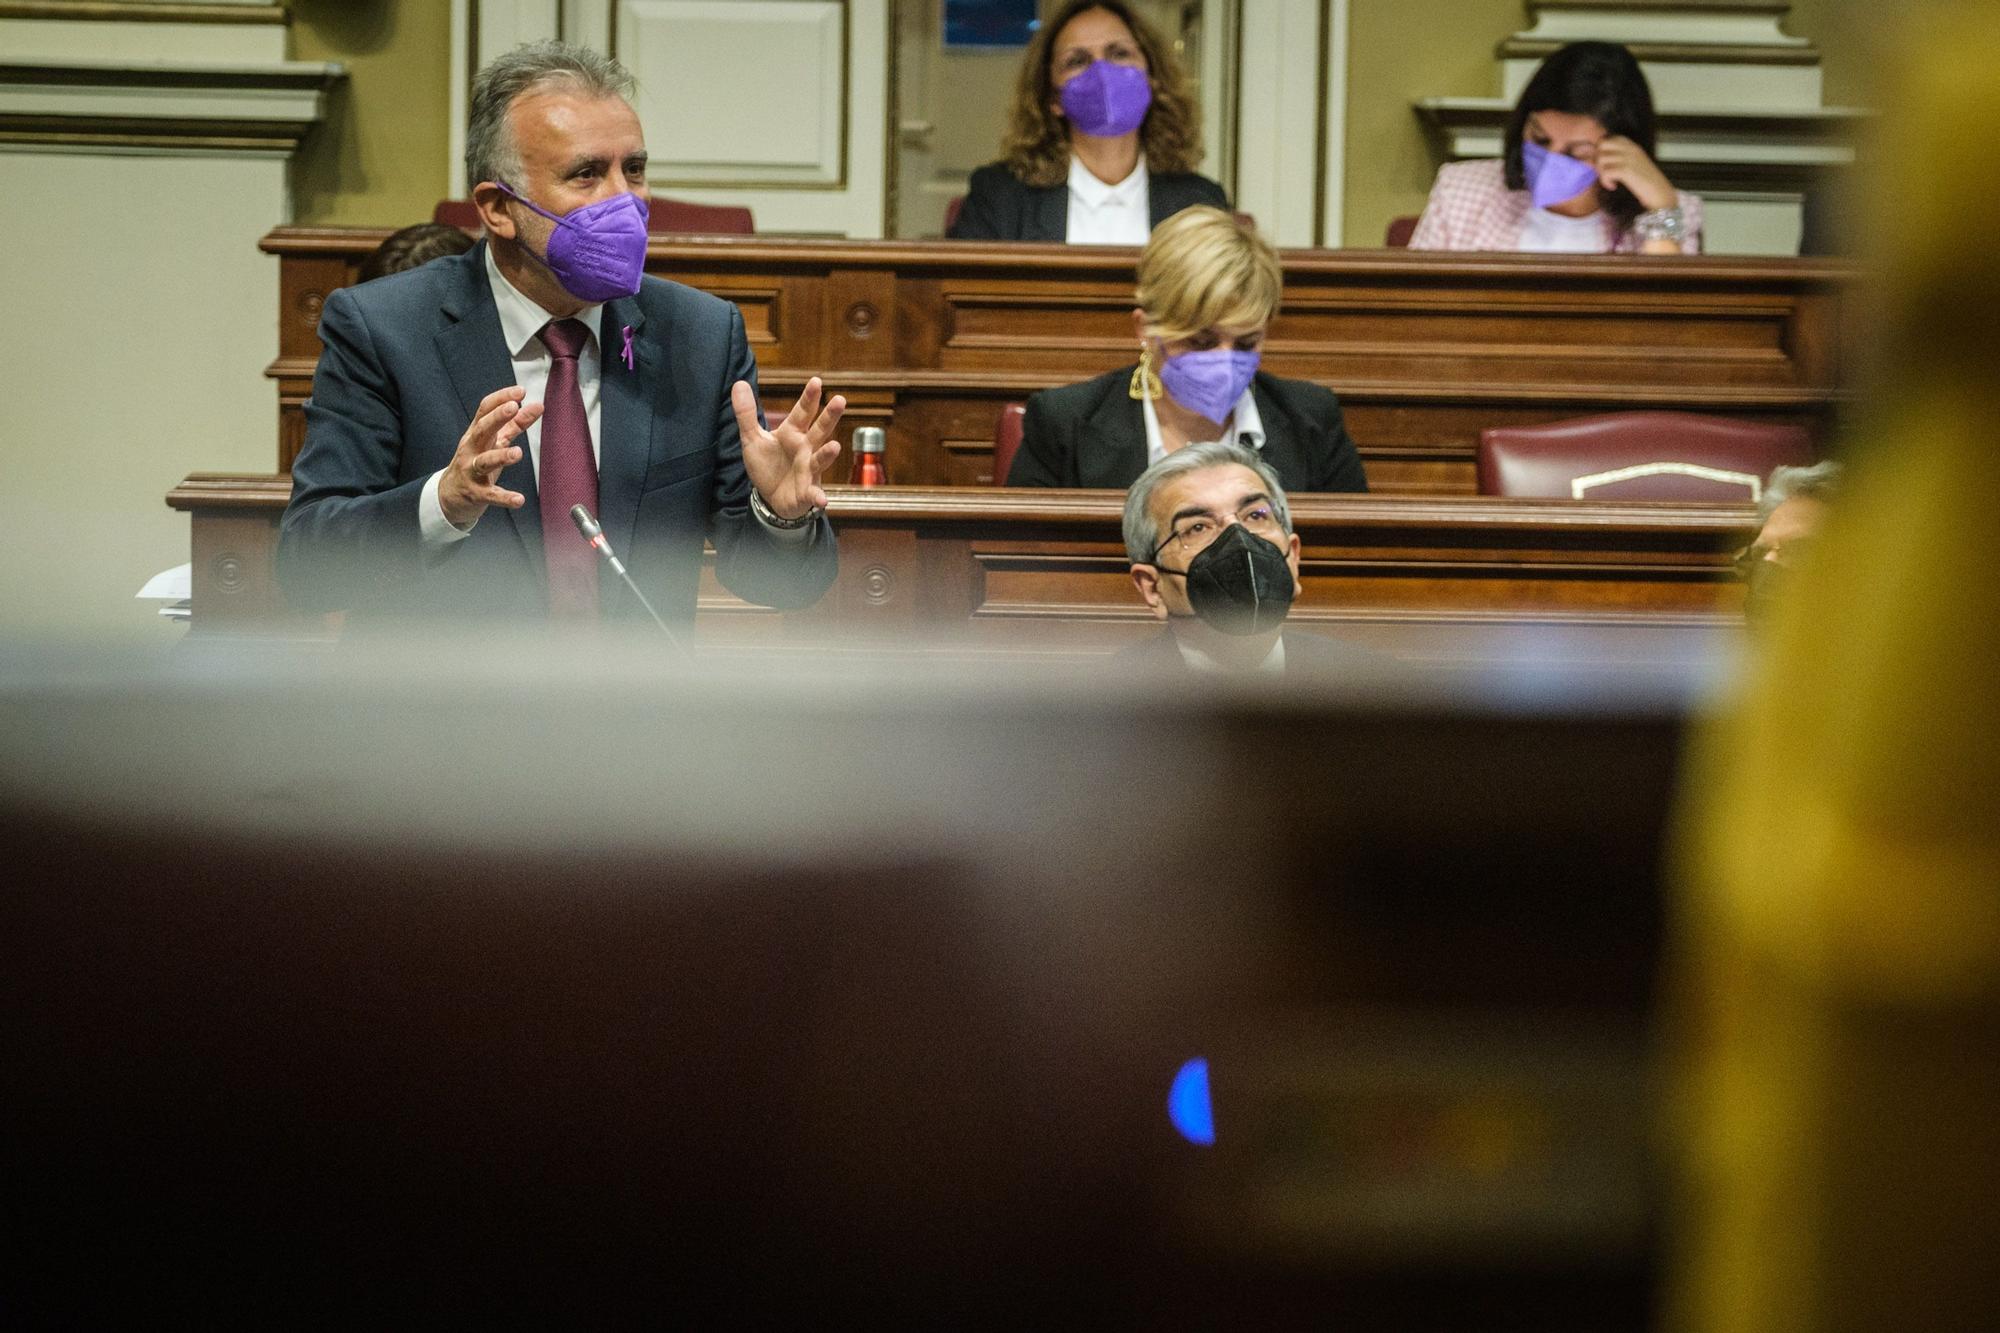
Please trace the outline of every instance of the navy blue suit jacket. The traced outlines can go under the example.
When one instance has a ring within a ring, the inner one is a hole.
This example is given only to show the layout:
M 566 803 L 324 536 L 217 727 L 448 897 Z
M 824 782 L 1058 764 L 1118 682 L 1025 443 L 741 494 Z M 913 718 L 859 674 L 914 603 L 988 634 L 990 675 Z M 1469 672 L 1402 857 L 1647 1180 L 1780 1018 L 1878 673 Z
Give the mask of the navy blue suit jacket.
M 288 598 L 305 610 L 350 612 L 350 623 L 378 616 L 477 620 L 546 615 L 545 541 L 582 541 L 571 525 L 544 533 L 529 455 L 503 471 L 499 483 L 526 496 L 521 510 L 488 509 L 466 539 L 428 550 L 419 534 L 418 501 L 426 479 L 449 462 L 481 399 L 516 380 L 487 277 L 483 246 L 399 275 L 333 292 L 321 315 L 322 352 L 305 412 L 308 435 L 293 468 L 293 493 L 281 524 L 277 569 Z M 836 576 L 836 544 L 824 518 L 811 544 L 784 545 L 753 518 L 730 391 L 735 380 L 757 381 L 741 315 L 733 303 L 649 276 L 636 296 L 607 302 L 602 313 L 598 516 L 608 539 L 660 614 L 671 621 L 692 621 L 706 536 L 716 545 L 718 578 L 749 602 L 786 608 L 811 604 Z M 636 600 L 608 573 L 599 584 L 605 618 L 643 618 Z M 628 371 L 620 355 L 629 326 L 635 365 Z

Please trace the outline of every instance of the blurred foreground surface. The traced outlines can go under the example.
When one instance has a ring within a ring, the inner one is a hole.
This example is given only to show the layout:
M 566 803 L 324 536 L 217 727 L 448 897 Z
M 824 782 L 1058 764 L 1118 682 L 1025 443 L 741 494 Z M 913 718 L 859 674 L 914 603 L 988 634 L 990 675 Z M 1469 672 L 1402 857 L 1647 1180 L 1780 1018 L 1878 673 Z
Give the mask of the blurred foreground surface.
M 1630 1328 L 1652 1310 L 1660 1202 L 1648 1131 L 1652 1001 L 1662 928 L 1659 858 L 1687 689 L 1656 678 L 1638 695 L 1590 680 L 1373 678 L 1272 690 L 1024 667 L 789 661 L 665 668 L 654 645 L 583 652 L 495 640 L 414 650 L 193 652 L 138 670 L 86 658 L 13 656 L 0 680 L 0 828 L 13 885 L 0 903 L 9 1308 L 33 1320 L 83 1321 L 137 1301 L 154 1314 L 350 1322 L 460 1311 L 526 1317 L 909 1318 L 979 1324 L 1249 1320 L 1271 1326 Z M 1167 1115 L 1170 1084 L 1194 1057 L 1209 1060 L 1215 1144 L 1192 1143 Z

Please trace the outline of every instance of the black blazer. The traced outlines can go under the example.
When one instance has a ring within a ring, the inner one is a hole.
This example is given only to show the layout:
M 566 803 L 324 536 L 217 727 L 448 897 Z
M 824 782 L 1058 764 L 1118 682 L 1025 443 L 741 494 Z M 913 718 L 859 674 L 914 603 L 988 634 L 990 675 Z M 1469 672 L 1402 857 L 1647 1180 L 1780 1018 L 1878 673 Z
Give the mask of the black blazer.
M 993 163 L 975 170 L 958 216 L 948 232 L 951 239 L 1048 242 L 1067 241 L 1068 184 L 1043 187 L 1028 186 L 1012 174 L 1003 163 Z M 1148 175 L 1148 212 L 1151 227 L 1189 206 L 1208 204 L 1227 210 L 1230 206 L 1221 185 L 1194 172 Z
M 1010 486 L 1125 489 L 1140 476 L 1148 464 L 1142 404 L 1128 393 L 1134 367 L 1126 367 L 1087 381 L 1037 393 L 1027 400 L 1021 443 L 1005 482 Z M 1357 449 L 1347 433 L 1335 394 L 1314 383 L 1279 378 L 1259 371 L 1250 388 L 1267 434 L 1260 452 L 1287 492 L 1365 492 L 1368 488 Z
M 292 470 L 293 492 L 280 527 L 277 570 L 288 599 L 304 610 L 349 612 L 350 627 L 374 617 L 472 620 L 546 614 L 545 540 L 580 540 L 573 530 L 543 533 L 532 465 L 527 455 L 500 474 L 500 484 L 526 496 L 522 510 L 488 509 L 467 538 L 435 551 L 423 546 L 418 519 L 419 495 L 429 476 L 448 462 L 483 396 L 516 382 L 480 247 L 409 272 L 334 291 L 321 311 L 322 350 L 306 409 L 307 437 Z M 599 344 L 605 351 L 600 401 L 599 517 L 605 533 L 662 617 L 686 623 L 693 619 L 706 537 L 714 542 L 719 581 L 746 600 L 790 609 L 816 600 L 836 577 L 836 541 L 823 516 L 813 541 L 787 546 L 753 518 L 729 389 L 737 379 L 757 381 L 741 315 L 731 302 L 648 276 L 637 295 L 604 304 Z M 617 579 L 599 580 L 604 617 L 644 619 L 644 611 Z M 632 330 L 633 366 L 628 370 L 618 355 L 624 328 Z

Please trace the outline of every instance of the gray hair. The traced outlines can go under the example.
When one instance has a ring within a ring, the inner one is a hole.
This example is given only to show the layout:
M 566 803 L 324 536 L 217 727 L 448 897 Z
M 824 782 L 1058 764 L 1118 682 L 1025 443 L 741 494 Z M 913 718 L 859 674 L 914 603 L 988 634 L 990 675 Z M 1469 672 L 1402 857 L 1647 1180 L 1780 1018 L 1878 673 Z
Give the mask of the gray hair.
M 631 98 L 635 85 L 631 75 L 618 61 L 588 48 L 551 40 L 519 47 L 494 59 L 474 78 L 464 159 L 468 189 L 486 181 L 503 181 L 518 186 L 523 165 L 507 114 L 512 102 L 526 92 L 558 84 L 589 96 Z
M 1287 500 L 1278 477 L 1255 450 L 1243 445 L 1218 441 L 1185 446 L 1151 465 L 1128 489 L 1121 523 L 1129 561 L 1134 564 L 1150 564 L 1165 535 L 1158 532 L 1149 513 L 1153 493 L 1165 482 L 1180 475 L 1219 466 L 1238 465 L 1252 470 L 1261 480 L 1283 531 L 1289 535 L 1293 530 Z
M 1839 490 L 1844 469 L 1839 461 L 1825 460 L 1810 466 L 1779 466 L 1772 471 L 1760 498 L 1756 521 L 1760 528 L 1778 506 L 1790 499 L 1800 497 L 1828 501 Z

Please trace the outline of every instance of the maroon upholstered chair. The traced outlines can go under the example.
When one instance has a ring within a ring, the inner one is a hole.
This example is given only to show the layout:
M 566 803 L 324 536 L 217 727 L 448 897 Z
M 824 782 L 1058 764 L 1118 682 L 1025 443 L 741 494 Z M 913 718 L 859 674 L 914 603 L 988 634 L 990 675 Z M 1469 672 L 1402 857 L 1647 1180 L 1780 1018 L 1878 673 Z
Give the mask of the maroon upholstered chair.
M 995 429 L 993 456 L 993 485 L 1004 485 L 1013 460 L 1021 442 L 1025 408 L 1022 402 L 1009 402 L 1002 407 Z
M 1692 502 L 1753 502 L 1761 497 L 1763 483 L 1775 466 L 1812 462 L 1811 438 L 1803 427 L 1675 412 L 1628 412 L 1522 427 L 1488 428 L 1481 433 L 1477 459 L 1478 490 L 1481 494 L 1519 497 Z
M 1420 216 L 1410 215 L 1393 218 L 1388 225 L 1385 237 L 1385 246 L 1392 248 L 1407 248 L 1420 220 Z
M 754 233 L 753 215 L 747 207 L 700 204 L 651 195 L 649 199 L 649 231 L 655 233 L 746 234 Z M 435 207 L 433 221 L 476 232 L 481 226 L 476 208 L 470 200 L 444 200 Z

